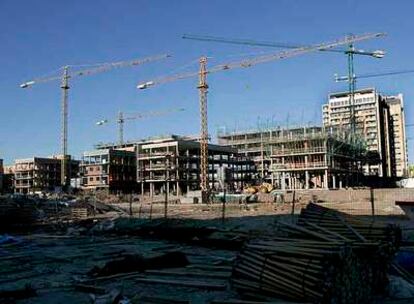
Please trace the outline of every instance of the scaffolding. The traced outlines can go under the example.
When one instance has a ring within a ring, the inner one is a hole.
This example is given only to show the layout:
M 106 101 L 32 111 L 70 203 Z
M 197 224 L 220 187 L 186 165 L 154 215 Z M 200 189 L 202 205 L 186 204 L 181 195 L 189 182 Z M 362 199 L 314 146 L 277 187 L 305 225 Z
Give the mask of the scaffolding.
M 362 167 L 365 150 L 364 141 L 359 138 L 354 138 L 346 131 L 337 129 L 316 127 L 301 127 L 288 129 L 277 128 L 264 131 L 256 130 L 256 131 L 221 134 L 219 138 L 219 143 L 236 148 L 244 155 L 251 158 L 257 163 L 259 179 L 269 182 L 276 187 L 285 190 L 294 189 L 339 188 L 358 185 L 361 183 Z

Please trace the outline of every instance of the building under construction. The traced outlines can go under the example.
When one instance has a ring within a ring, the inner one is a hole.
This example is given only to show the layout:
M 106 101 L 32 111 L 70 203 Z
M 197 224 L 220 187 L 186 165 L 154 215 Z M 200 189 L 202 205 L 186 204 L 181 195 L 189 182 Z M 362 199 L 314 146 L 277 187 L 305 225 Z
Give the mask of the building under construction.
M 159 194 L 165 193 L 166 189 L 170 193 L 177 196 L 192 191 L 200 190 L 200 144 L 197 139 L 189 137 L 174 135 L 156 137 L 138 141 L 125 142 L 122 146 L 109 144 L 96 146 L 100 149 L 107 149 L 107 148 L 128 150 L 136 152 L 137 162 L 137 174 L 138 192 L 142 194 L 153 196 Z M 208 177 L 210 189 L 220 190 L 225 186 L 232 189 L 240 189 L 247 183 L 251 183 L 254 177 L 256 171 L 254 163 L 248 158 L 239 154 L 236 149 L 212 144 L 208 144 Z
M 256 163 L 262 181 L 268 182 L 280 189 L 292 189 L 339 188 L 356 185 L 362 183 L 362 166 L 364 159 L 364 148 L 362 142 L 358 141 L 351 142 L 347 133 L 337 132 L 319 127 L 302 127 L 287 129 L 277 128 L 265 131 L 236 132 L 224 134 L 220 134 L 218 139 L 220 144 L 238 149 L 244 156 L 252 158 Z
M 81 165 L 81 172 L 82 178 L 81 187 L 85 190 L 103 190 L 112 193 L 128 193 L 135 192 L 137 187 L 136 182 L 136 156 L 134 152 L 114 149 L 110 148 L 86 152 L 83 153 Z
M 14 189 L 16 193 L 27 194 L 38 192 L 46 192 L 55 191 L 61 188 L 62 185 L 61 180 L 61 170 L 62 156 L 54 156 L 49 158 L 35 157 L 24 159 L 16 159 L 14 165 Z M 70 159 L 70 156 L 67 156 L 68 161 L 66 164 L 66 169 L 69 177 L 77 177 L 79 170 L 79 161 Z

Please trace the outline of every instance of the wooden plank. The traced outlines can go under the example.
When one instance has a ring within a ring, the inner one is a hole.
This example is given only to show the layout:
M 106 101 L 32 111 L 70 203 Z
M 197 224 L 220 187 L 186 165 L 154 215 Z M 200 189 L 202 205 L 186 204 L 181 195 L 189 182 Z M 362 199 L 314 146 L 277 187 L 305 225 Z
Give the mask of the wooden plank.
M 160 284 L 176 286 L 196 288 L 214 290 L 226 290 L 228 285 L 224 284 L 216 284 L 197 281 L 189 281 L 167 280 L 162 279 L 144 278 L 135 278 L 134 281 L 136 282 L 154 284 Z
M 181 276 L 196 277 L 217 278 L 222 279 L 226 279 L 230 277 L 232 273 L 228 272 L 191 272 L 179 271 L 159 270 L 146 270 L 145 272 L 146 274 L 161 275 L 168 275 Z

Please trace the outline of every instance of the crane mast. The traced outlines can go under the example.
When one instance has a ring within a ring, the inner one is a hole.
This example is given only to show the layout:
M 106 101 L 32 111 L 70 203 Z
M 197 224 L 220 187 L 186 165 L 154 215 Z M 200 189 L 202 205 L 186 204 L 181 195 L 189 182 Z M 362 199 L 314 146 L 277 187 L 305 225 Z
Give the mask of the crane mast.
M 124 143 L 124 125 L 125 121 L 123 116 L 123 112 L 119 111 L 118 116 L 117 122 L 119 126 L 118 134 L 119 138 L 119 145 L 121 145 L 121 147 Z
M 69 76 L 69 67 L 65 66 L 63 69 L 62 81 L 61 86 L 62 91 L 61 112 L 61 125 L 62 123 L 61 132 L 61 151 L 62 155 L 61 166 L 61 183 L 62 187 L 66 187 L 68 185 L 67 164 L 67 150 L 68 142 L 67 144 L 68 134 L 68 98 L 69 82 L 68 84 Z
M 158 111 L 139 113 L 125 114 L 124 112 L 120 111 L 119 111 L 115 121 L 118 125 L 118 143 L 121 147 L 124 143 L 124 126 L 126 121 L 133 120 L 142 119 L 146 118 L 166 115 L 172 112 L 180 112 L 186 110 L 183 108 L 174 108 L 176 109 L 171 109 L 162 111 Z M 111 121 L 107 119 L 103 119 L 95 123 L 100 126 L 101 126 L 110 122 Z
M 62 158 L 61 165 L 61 181 L 62 189 L 69 185 L 68 164 L 68 101 L 69 79 L 82 76 L 88 76 L 109 71 L 113 69 L 121 68 L 139 65 L 171 57 L 167 54 L 162 54 L 141 59 L 137 59 L 129 61 L 122 61 L 95 65 L 95 67 L 76 71 L 69 71 L 69 68 L 74 66 L 65 66 L 62 68 L 63 72 L 61 76 L 57 76 L 37 78 L 21 84 L 20 88 L 27 88 L 36 84 L 59 80 L 61 81 L 60 89 L 62 89 L 61 106 L 61 130 L 60 137 Z
M 200 62 L 199 84 L 198 87 L 199 91 L 200 113 L 200 174 L 200 183 L 202 203 L 208 203 L 208 188 L 209 184 L 208 179 L 208 127 L 207 104 L 207 94 L 208 86 L 206 81 L 207 69 L 206 70 L 207 58 L 205 57 L 201 57 L 199 62 Z

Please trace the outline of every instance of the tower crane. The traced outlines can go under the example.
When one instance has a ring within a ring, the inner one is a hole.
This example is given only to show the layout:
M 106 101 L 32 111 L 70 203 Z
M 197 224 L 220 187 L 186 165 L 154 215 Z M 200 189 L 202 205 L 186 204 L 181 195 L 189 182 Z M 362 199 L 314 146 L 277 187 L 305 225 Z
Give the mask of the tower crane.
M 356 82 L 357 79 L 362 79 L 378 77 L 394 76 L 399 75 L 406 74 L 410 74 L 414 73 L 414 69 L 408 69 L 404 70 L 401 70 L 387 71 L 375 73 L 370 73 L 358 75 L 353 74 L 352 79 Z M 349 76 L 338 76 L 338 74 L 334 75 L 336 82 L 349 81 Z M 414 124 L 405 124 L 405 127 L 413 127 L 414 125 Z
M 356 85 L 355 79 L 353 78 L 354 72 L 354 55 L 370 56 L 376 58 L 383 58 L 386 53 L 382 50 L 368 51 L 360 49 L 356 49 L 353 42 L 349 42 L 345 49 L 327 48 L 329 49 L 320 49 L 318 51 L 342 53 L 347 55 L 348 69 L 348 77 L 350 101 L 350 124 L 352 137 L 354 140 L 355 132 L 355 120 L 354 97 Z M 282 48 L 293 49 L 307 47 L 299 44 L 290 44 L 278 42 L 258 41 L 247 39 L 242 39 L 226 38 L 213 36 L 184 34 L 181 38 L 186 39 L 201 41 L 234 44 L 239 45 L 260 46 L 265 47 Z
M 193 71 L 164 77 L 137 84 L 137 89 L 146 89 L 153 86 L 174 81 L 198 76 L 199 79 L 198 84 L 200 108 L 200 185 L 203 203 L 207 203 L 209 194 L 208 171 L 208 135 L 207 112 L 207 93 L 208 85 L 206 79 L 207 74 L 239 68 L 248 68 L 262 63 L 266 63 L 293 57 L 316 51 L 332 49 L 338 46 L 345 45 L 355 42 L 380 37 L 384 35 L 383 33 L 370 33 L 357 36 L 347 37 L 331 42 L 322 43 L 314 45 L 301 47 L 286 51 L 256 57 L 217 65 L 207 69 L 207 57 L 201 57 L 199 61 L 200 66 L 199 71 Z
M 157 111 L 141 113 L 135 113 L 127 114 L 125 117 L 125 113 L 119 111 L 116 120 L 117 125 L 118 123 L 118 135 L 119 145 L 123 145 L 124 143 L 124 124 L 126 121 L 142 119 L 166 115 L 173 112 L 180 112 L 186 110 L 183 108 L 178 108 L 176 109 L 171 109 L 163 111 Z M 97 122 L 96 121 L 96 125 L 101 126 L 111 122 L 107 119 L 104 119 Z
M 353 77 L 356 82 L 357 79 L 366 78 L 371 78 L 378 77 L 393 76 L 403 74 L 410 74 L 414 73 L 414 69 L 409 69 L 411 70 L 403 70 L 387 71 L 376 73 L 370 73 L 358 75 L 355 75 L 354 73 Z M 335 81 L 338 82 L 345 81 L 349 82 L 349 76 L 338 76 L 338 74 L 335 74 Z
M 68 140 L 68 99 L 69 81 L 70 79 L 82 76 L 88 76 L 109 71 L 115 69 L 140 65 L 151 62 L 156 61 L 170 57 L 170 55 L 165 54 L 127 61 L 122 61 L 107 63 L 97 64 L 92 67 L 87 69 L 75 70 L 76 66 L 74 65 L 67 65 L 60 68 L 59 70 L 63 74 L 49 77 L 39 77 L 21 84 L 20 88 L 28 88 L 34 85 L 47 82 L 60 80 L 61 82 L 62 95 L 61 104 L 61 151 L 62 155 L 61 166 L 61 184 L 64 188 L 68 185 L 67 164 Z

